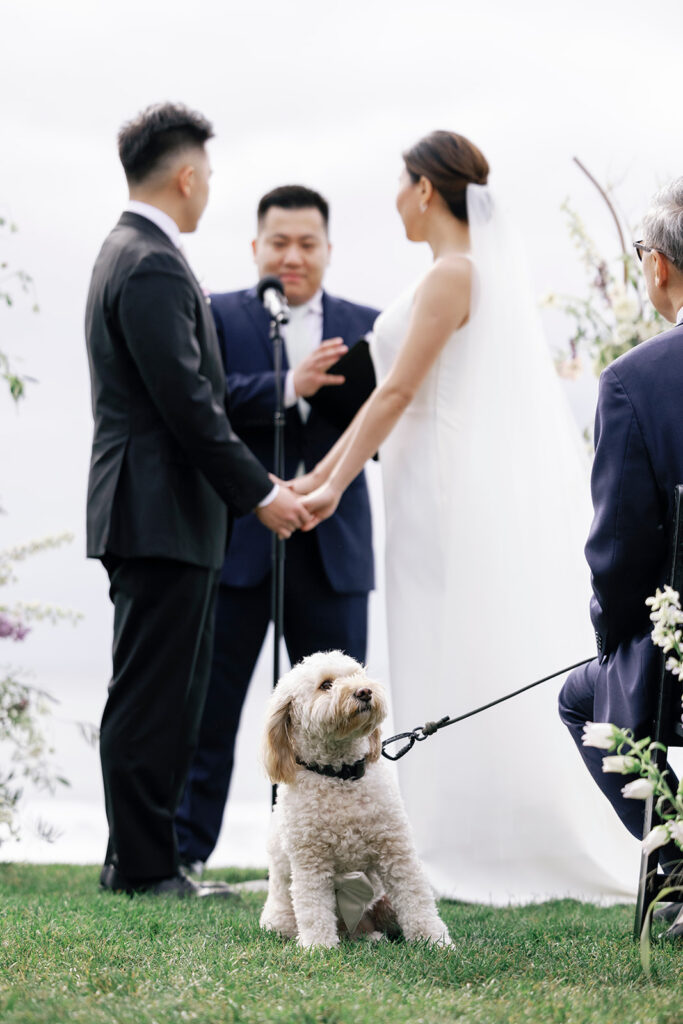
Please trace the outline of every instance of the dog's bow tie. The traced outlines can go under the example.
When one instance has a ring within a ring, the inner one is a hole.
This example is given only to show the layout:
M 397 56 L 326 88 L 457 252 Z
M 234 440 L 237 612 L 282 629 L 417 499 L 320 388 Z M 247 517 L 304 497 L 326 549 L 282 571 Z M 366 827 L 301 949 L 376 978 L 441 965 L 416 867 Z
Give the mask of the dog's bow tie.
M 335 893 L 338 913 L 342 918 L 350 934 L 354 932 L 364 914 L 372 904 L 376 895 L 368 878 L 363 872 L 357 871 L 336 876 L 334 880 Z
M 329 777 L 338 778 L 344 780 L 358 780 L 365 775 L 366 759 L 362 758 L 352 764 L 342 764 L 340 768 L 336 768 L 329 764 L 323 765 L 319 765 L 315 763 L 307 763 L 297 758 L 297 764 L 313 772 Z

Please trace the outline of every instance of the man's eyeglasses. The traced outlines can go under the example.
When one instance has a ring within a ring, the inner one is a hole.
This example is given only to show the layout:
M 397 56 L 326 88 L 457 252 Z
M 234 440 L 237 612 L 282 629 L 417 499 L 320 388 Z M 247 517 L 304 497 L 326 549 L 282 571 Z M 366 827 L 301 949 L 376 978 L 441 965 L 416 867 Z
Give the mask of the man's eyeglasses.
M 672 262 L 674 262 L 672 258 L 666 253 L 661 250 L 646 245 L 641 239 L 632 243 L 636 251 L 639 261 L 642 262 L 644 252 L 650 252 L 655 251 L 660 252 L 660 254 L 664 256 Z

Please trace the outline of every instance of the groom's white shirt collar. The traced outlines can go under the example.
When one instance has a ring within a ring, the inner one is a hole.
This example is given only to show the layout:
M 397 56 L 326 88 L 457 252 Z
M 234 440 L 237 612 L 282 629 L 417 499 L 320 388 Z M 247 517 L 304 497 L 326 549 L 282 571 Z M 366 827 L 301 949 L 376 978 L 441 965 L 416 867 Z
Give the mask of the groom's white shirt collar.
M 676 325 L 679 325 L 683 324 L 683 305 L 678 311 L 676 319 Z
M 181 233 L 179 228 L 175 221 L 167 214 L 159 208 L 147 203 L 136 200 L 130 200 L 125 208 L 126 212 L 130 212 L 146 218 L 151 221 L 167 235 L 176 247 L 180 248 L 181 244 Z

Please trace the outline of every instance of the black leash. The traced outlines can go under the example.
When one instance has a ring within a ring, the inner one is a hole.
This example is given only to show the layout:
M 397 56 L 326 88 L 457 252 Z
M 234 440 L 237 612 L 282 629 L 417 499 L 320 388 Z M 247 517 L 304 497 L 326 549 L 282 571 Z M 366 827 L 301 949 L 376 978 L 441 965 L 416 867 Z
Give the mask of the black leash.
M 588 663 L 594 660 L 595 655 L 556 672 L 523 687 L 511 693 L 455 718 L 446 716 L 435 722 L 428 722 L 408 732 L 403 732 L 386 739 L 382 743 L 382 754 L 385 758 L 396 761 L 405 755 L 414 746 L 415 742 L 422 742 L 442 728 L 462 721 L 510 699 L 530 689 Z M 403 739 L 409 740 L 396 754 L 387 753 L 386 746 Z

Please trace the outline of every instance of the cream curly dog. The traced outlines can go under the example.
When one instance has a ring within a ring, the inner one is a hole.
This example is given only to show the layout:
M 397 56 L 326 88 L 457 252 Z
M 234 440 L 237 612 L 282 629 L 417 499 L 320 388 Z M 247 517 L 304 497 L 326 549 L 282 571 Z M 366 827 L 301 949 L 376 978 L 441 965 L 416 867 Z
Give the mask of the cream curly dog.
M 434 897 L 414 849 L 410 828 L 394 779 L 381 757 L 380 724 L 386 716 L 386 698 L 382 686 L 368 679 L 362 666 L 350 657 L 335 651 L 314 654 L 304 659 L 280 680 L 269 702 L 263 745 L 265 767 L 272 781 L 279 784 L 269 841 L 269 893 L 260 919 L 261 927 L 298 939 L 300 946 L 337 946 L 339 938 L 335 884 L 344 873 L 362 872 L 374 895 L 368 902 L 379 909 L 389 902 L 406 940 L 422 939 L 450 945 L 449 932 L 437 913 Z

